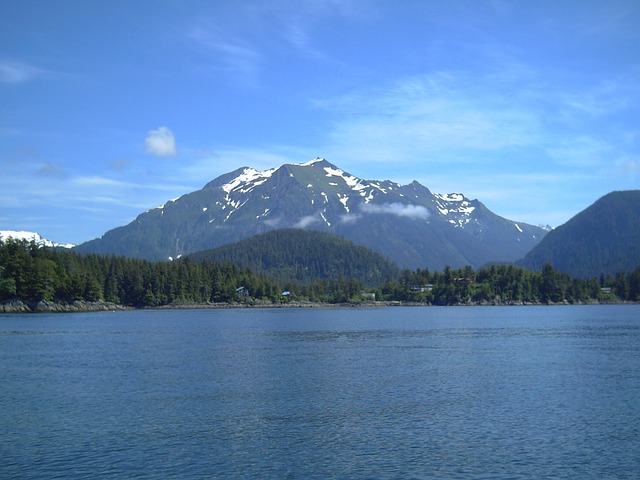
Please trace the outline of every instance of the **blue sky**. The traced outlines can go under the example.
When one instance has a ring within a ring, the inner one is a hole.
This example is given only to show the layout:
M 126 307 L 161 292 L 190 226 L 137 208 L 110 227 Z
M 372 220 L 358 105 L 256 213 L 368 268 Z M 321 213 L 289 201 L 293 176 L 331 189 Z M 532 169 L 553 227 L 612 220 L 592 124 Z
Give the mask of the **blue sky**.
M 408 183 L 415 179 L 436 193 L 459 192 L 478 199 L 498 215 L 522 222 L 558 226 L 611 190 L 640 189 L 640 1 L 464 1 L 390 0 L 206 1 L 186 0 L 130 1 L 62 0 L 57 2 L 0 0 L 0 230 L 31 230 L 58 242 L 82 243 L 133 220 L 139 213 L 202 187 L 217 176 L 243 166 L 265 169 L 322 157 L 357 177 Z

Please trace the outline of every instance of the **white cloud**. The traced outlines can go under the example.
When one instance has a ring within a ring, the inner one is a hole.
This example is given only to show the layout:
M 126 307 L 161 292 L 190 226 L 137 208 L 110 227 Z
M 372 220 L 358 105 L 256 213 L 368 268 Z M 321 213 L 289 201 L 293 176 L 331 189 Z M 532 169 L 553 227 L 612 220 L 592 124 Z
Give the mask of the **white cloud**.
M 304 229 L 316 223 L 320 223 L 321 219 L 316 216 L 310 215 L 309 216 L 305 216 L 300 219 L 293 227 L 296 228 Z
M 276 218 L 268 218 L 264 220 L 264 224 L 270 228 L 276 229 L 281 228 L 282 223 L 282 219 L 283 218 L 280 217 Z
M 87 187 L 92 188 L 96 187 L 105 188 L 132 188 L 136 186 L 136 184 L 129 182 L 119 180 L 97 175 L 89 175 L 85 176 L 80 176 L 74 177 L 71 181 L 72 184 L 79 187 Z
M 395 202 L 396 203 L 388 203 L 379 205 L 373 204 L 362 204 L 359 211 L 364 214 L 387 214 L 414 219 L 427 219 L 430 215 L 429 210 L 425 207 L 417 205 L 407 205 Z
M 170 129 L 166 127 L 160 127 L 156 130 L 151 130 L 149 131 L 145 141 L 146 148 L 146 152 L 150 154 L 162 157 L 177 156 L 177 151 L 176 144 L 174 135 Z

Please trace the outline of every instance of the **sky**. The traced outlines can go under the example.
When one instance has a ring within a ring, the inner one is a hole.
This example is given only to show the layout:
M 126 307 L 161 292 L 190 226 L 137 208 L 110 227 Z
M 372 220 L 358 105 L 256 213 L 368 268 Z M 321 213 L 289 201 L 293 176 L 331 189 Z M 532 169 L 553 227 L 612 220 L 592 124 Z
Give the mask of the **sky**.
M 60 243 L 82 243 L 134 220 L 141 213 L 199 188 L 220 175 L 247 166 L 261 170 L 322 157 L 354 176 L 370 180 L 390 180 L 403 184 L 416 180 L 435 193 L 461 193 L 484 204 L 501 217 L 529 224 L 559 226 L 609 192 L 640 187 L 640 2 L 608 0 L 517 1 L 341 0 L 160 0 L 149 2 L 122 0 L 0 0 L 0 230 L 29 230 Z

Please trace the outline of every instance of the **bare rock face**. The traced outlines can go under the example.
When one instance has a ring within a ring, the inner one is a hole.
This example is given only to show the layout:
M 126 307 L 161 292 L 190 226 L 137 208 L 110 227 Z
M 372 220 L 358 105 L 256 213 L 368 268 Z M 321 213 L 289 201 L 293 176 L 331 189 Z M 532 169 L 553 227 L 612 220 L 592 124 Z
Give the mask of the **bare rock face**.
M 29 306 L 20 300 L 11 300 L 11 301 L 0 303 L 0 312 L 5 313 L 24 313 L 33 311 Z

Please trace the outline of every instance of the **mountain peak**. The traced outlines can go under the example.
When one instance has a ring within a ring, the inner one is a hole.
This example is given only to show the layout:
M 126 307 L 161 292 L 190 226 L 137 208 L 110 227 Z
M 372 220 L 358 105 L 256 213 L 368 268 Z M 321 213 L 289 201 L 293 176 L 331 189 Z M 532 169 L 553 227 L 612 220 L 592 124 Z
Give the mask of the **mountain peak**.
M 403 266 L 441 268 L 448 264 L 453 267 L 468 265 L 479 266 L 490 261 L 512 261 L 524 255 L 546 232 L 520 222 L 515 229 L 513 223 L 492 213 L 476 200 L 470 200 L 461 194 L 435 195 L 416 181 L 406 186 L 389 180 L 364 180 L 348 173 L 323 158 L 318 157 L 307 162 L 286 164 L 265 170 L 243 167 L 214 179 L 201 190 L 187 194 L 167 204 L 165 208 L 144 213 L 128 226 L 107 232 L 102 238 L 82 245 L 79 250 L 100 253 L 113 253 L 152 259 L 174 257 L 231 243 L 268 231 L 289 228 L 302 228 L 330 232 L 374 249 Z

